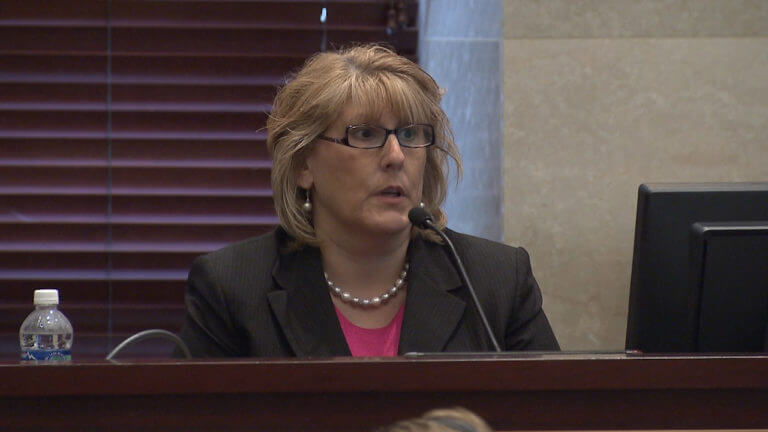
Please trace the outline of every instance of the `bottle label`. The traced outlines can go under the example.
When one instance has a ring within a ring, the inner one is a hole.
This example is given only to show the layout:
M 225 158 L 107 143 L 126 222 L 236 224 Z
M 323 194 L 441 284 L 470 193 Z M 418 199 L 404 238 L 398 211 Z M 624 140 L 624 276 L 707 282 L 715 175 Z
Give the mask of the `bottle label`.
M 21 356 L 21 361 L 67 361 L 71 360 L 71 350 L 59 349 L 61 350 L 30 350 L 22 351 Z

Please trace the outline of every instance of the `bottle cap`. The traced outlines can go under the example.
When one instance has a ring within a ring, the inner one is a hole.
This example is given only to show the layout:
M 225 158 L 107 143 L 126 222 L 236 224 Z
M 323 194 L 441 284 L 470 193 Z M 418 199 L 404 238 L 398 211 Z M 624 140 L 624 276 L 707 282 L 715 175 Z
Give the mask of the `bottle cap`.
M 39 289 L 34 291 L 34 305 L 59 305 L 59 294 L 57 289 Z

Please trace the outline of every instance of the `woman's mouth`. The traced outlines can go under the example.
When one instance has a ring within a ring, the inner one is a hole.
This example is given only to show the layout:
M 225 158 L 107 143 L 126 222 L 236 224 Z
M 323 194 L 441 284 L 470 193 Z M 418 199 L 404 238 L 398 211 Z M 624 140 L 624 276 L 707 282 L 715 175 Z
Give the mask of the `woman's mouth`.
M 399 198 L 404 196 L 404 191 L 399 187 L 388 187 L 379 192 L 379 195 L 390 198 Z

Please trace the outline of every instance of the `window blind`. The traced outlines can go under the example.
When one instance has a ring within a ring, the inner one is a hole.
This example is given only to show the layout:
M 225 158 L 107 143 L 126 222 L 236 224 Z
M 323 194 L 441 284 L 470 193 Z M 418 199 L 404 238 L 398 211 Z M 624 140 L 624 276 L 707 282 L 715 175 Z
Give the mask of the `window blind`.
M 275 1 L 3 0 L 0 11 L 0 358 L 18 359 L 18 328 L 32 308 L 32 292 L 39 288 L 59 288 L 62 311 L 72 320 L 75 331 L 73 358 L 101 357 L 132 333 L 155 327 L 178 332 L 184 313 L 183 296 L 187 272 L 194 257 L 235 241 L 264 233 L 277 224 L 269 180 L 271 164 L 266 148 L 264 125 L 274 94 L 286 75 L 325 44 L 329 49 L 357 42 L 385 42 L 413 59 L 417 48 L 416 1 Z M 129 352 L 144 357 L 167 356 L 171 349 L 167 341 L 146 341 Z M 403 26 L 393 33 L 386 28 L 396 12 Z M 326 23 L 319 22 L 324 7 Z

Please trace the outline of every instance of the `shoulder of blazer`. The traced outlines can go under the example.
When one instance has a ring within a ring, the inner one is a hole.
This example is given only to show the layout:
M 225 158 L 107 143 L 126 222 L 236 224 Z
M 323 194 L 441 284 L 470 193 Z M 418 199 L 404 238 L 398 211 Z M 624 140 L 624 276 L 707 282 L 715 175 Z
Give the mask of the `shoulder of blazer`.
M 257 252 L 263 253 L 268 251 L 273 252 L 277 250 L 278 240 L 279 235 L 277 227 L 266 233 L 258 236 L 245 239 L 232 243 L 217 250 L 208 253 L 202 256 L 210 260 L 215 261 L 226 259 L 236 256 Z
M 497 259 L 501 261 L 508 261 L 510 256 L 516 259 L 522 254 L 526 258 L 528 255 L 524 248 L 509 245 L 499 242 L 471 235 L 457 232 L 446 228 L 444 231 L 452 242 L 462 260 L 466 259 L 472 261 L 481 258 L 485 260 L 489 259 L 493 261 Z
M 276 259 L 280 242 L 280 229 L 276 228 L 260 236 L 254 237 L 236 242 L 217 250 L 201 256 L 195 260 L 195 265 L 201 265 L 214 276 L 224 286 L 230 285 L 234 282 L 257 278 L 264 275 L 270 275 Z
M 530 258 L 527 252 L 521 247 L 516 247 L 470 235 L 457 233 L 446 229 L 446 233 L 454 244 L 458 254 L 462 261 L 469 277 L 478 292 L 479 296 L 483 297 L 486 290 L 498 291 L 499 287 L 506 287 L 507 294 L 513 297 L 532 272 Z

